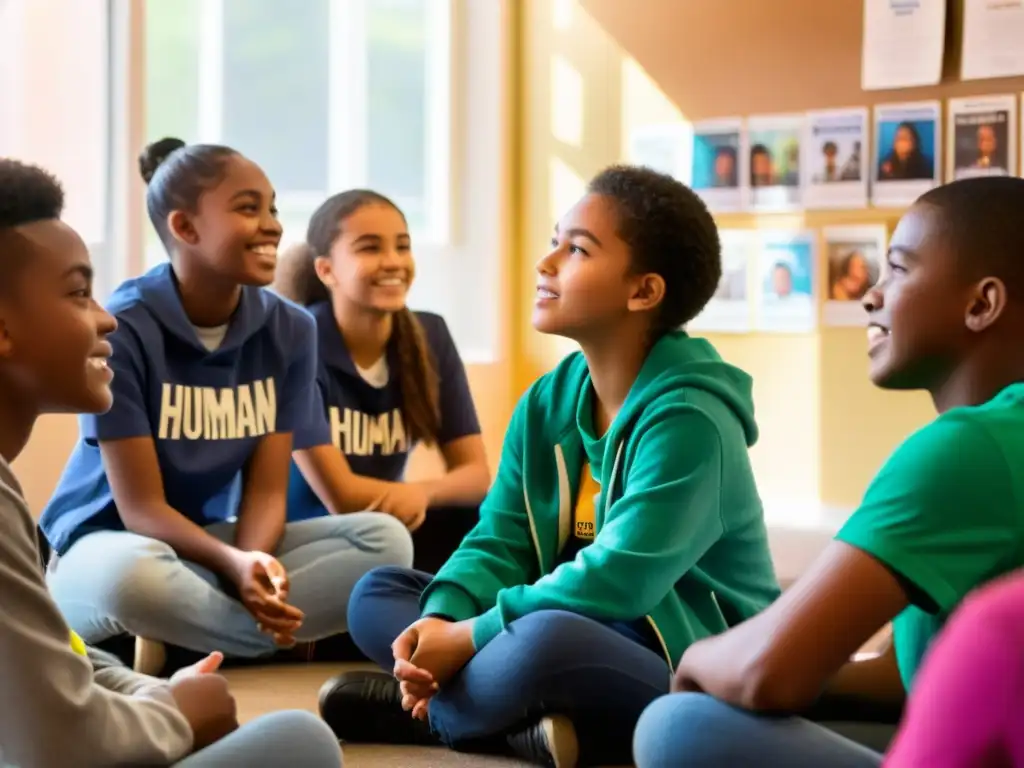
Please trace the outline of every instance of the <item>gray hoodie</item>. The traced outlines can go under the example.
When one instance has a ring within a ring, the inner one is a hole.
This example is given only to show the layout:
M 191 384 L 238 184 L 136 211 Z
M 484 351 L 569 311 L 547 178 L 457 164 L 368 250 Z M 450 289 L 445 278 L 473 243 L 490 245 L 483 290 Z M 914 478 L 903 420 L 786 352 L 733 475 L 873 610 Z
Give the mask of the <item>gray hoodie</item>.
M 91 648 L 87 659 L 71 650 L 70 631 L 49 594 L 39 564 L 35 525 L 16 479 L 7 462 L 0 458 L 0 764 L 31 768 L 87 768 L 124 765 L 170 765 L 191 752 L 193 735 L 189 724 L 176 707 L 166 682 L 132 672 L 111 656 Z

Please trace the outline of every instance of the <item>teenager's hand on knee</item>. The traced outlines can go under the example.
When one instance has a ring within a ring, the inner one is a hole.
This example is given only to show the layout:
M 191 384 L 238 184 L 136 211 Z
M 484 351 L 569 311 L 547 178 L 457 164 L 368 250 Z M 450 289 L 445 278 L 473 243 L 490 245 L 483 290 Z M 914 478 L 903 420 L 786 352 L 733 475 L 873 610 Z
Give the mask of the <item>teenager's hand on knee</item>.
M 234 697 L 230 693 L 226 679 L 216 674 L 201 674 L 190 676 L 170 682 L 170 690 L 179 710 L 189 723 L 193 733 L 193 751 L 202 749 L 218 741 L 238 728 L 237 709 Z
M 231 576 L 238 589 L 240 600 L 254 617 L 261 630 L 273 636 L 278 645 L 287 645 L 293 642 L 292 637 L 302 623 L 304 616 L 301 610 L 286 602 L 289 586 L 287 574 L 281 563 L 267 553 L 253 551 L 249 552 L 239 552 L 234 571 Z
M 424 486 L 414 483 L 395 483 L 375 506 L 376 510 L 390 515 L 401 521 L 411 533 L 417 530 L 424 522 L 430 502 L 429 494 Z
M 419 620 L 406 629 L 393 643 L 392 650 L 397 665 L 399 661 L 409 662 L 412 666 L 429 672 L 436 684 L 441 687 L 447 682 L 471 659 L 475 652 L 472 636 L 473 621 L 449 622 L 442 619 L 430 617 Z

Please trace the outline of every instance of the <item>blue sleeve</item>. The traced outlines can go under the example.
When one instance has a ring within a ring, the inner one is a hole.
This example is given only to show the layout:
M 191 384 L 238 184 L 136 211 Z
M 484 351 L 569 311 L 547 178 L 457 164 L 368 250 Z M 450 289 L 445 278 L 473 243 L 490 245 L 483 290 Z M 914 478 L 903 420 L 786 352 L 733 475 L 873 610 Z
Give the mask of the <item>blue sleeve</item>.
M 114 374 L 111 386 L 113 397 L 112 407 L 104 414 L 86 414 L 80 417 L 81 436 L 92 444 L 102 441 L 152 436 L 153 431 L 145 399 L 146 386 L 145 375 L 146 367 L 143 347 L 133 329 L 127 323 L 122 323 L 108 339 L 114 351 L 108 363 Z
M 323 402 L 317 380 L 318 366 L 316 328 L 314 319 L 305 312 L 297 313 L 292 335 L 286 341 L 287 347 L 293 354 L 287 369 L 279 398 L 276 431 L 294 433 L 305 430 L 308 425 L 315 424 L 315 411 L 323 418 Z
M 294 429 L 293 436 L 293 450 L 304 450 L 323 445 L 332 445 L 332 439 L 326 404 L 326 394 L 325 371 L 320 364 L 317 384 L 310 405 L 306 412 L 305 421 Z
M 439 444 L 443 445 L 460 438 L 481 433 L 481 428 L 469 384 L 465 367 L 446 324 L 442 317 L 435 317 L 430 336 L 439 376 L 439 400 L 441 421 L 439 440 Z

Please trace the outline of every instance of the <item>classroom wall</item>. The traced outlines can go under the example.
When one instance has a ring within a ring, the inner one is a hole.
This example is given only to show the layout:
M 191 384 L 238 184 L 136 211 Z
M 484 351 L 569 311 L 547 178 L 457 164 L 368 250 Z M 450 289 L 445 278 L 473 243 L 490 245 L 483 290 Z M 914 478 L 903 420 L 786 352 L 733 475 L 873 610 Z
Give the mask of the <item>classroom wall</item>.
M 614 0 L 531 0 L 528 5 L 525 48 L 530 61 L 527 133 L 534 149 L 526 155 L 532 176 L 531 193 L 549 197 L 530 204 L 526 239 L 539 247 L 551 217 L 565 202 L 553 199 L 556 160 L 567 159 L 583 178 L 604 164 L 624 158 L 629 125 L 855 106 L 1024 91 L 1024 78 L 957 83 L 959 41 L 963 0 L 949 0 L 944 81 L 937 87 L 866 93 L 860 87 L 863 0 L 686 0 L 644 0 L 638 4 Z M 752 453 L 759 485 L 768 502 L 801 505 L 819 500 L 827 507 L 849 509 L 857 503 L 866 484 L 894 447 L 908 434 L 935 415 L 926 394 L 881 392 L 867 381 L 864 332 L 854 328 L 825 328 L 811 335 L 710 335 L 725 357 L 752 373 L 762 440 Z M 553 138 L 552 114 L 566 99 L 550 89 L 552 61 L 570 58 L 584 80 L 583 143 L 572 148 Z M 739 214 L 719 217 L 722 227 L 819 227 L 829 224 L 885 224 L 891 232 L 900 210 L 869 210 L 784 216 Z M 549 363 L 558 351 L 550 344 L 530 356 L 538 369 Z

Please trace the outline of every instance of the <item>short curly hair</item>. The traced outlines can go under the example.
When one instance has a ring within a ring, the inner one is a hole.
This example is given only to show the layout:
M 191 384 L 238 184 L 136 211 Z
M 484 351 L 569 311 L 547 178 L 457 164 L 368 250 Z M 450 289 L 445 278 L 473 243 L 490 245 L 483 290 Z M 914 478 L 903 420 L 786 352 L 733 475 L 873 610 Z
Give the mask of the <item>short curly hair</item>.
M 64 193 L 61 185 L 53 175 L 39 167 L 8 158 L 0 158 L 0 230 L 9 229 L 35 222 L 60 218 L 64 207 Z
M 717 227 L 705 204 L 691 189 L 669 176 L 645 167 L 616 165 L 604 169 L 589 183 L 588 192 L 611 199 L 618 214 L 618 234 L 630 249 L 634 273 L 657 273 L 665 281 L 665 296 L 657 311 L 652 330 L 657 337 L 681 327 L 698 315 L 715 293 L 722 275 L 721 245 Z

